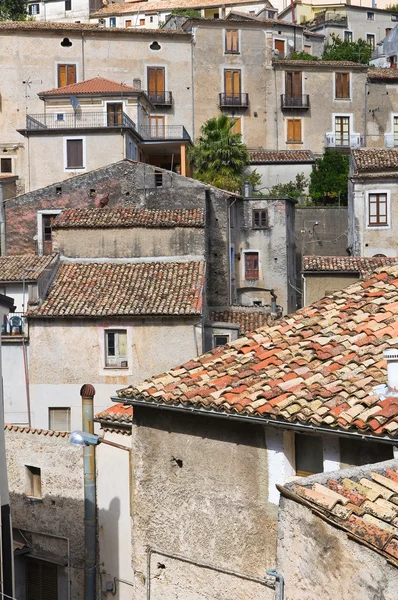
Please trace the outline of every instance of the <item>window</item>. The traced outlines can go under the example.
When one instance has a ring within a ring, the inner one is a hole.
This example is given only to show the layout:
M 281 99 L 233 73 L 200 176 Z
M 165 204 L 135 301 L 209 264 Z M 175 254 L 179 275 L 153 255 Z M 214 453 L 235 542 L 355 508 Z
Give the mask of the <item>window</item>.
M 368 193 L 368 227 L 377 226 L 388 226 L 388 210 L 387 193 Z
M 226 102 L 230 102 L 235 99 L 240 101 L 241 89 L 241 70 L 224 70 L 224 90 L 226 98 Z
M 352 42 L 353 40 L 353 35 L 351 31 L 345 31 L 344 34 L 344 41 L 347 42 Z
M 155 186 L 158 187 L 162 187 L 163 185 L 163 174 L 164 173 L 155 171 Z
M 131 28 L 132 26 L 132 20 L 126 20 L 125 23 L 125 27 L 127 28 Z
M 242 134 L 242 120 L 239 116 L 239 118 L 237 118 L 233 117 L 235 118 L 230 119 L 234 121 L 234 123 L 231 129 L 231 132 L 234 134 Z
M 72 0 L 65 0 L 65 11 L 69 11 L 72 10 Z
M 368 11 L 367 14 L 367 20 L 370 21 L 374 21 L 375 19 L 375 13 L 373 12 Z
M 336 72 L 335 75 L 335 97 L 338 99 L 350 99 L 350 73 L 346 73 Z
M 152 23 L 153 23 L 153 16 L 150 16 L 149 18 L 149 22 Z
M 71 412 L 70 408 L 60 408 L 49 408 L 49 430 L 54 431 L 59 431 L 66 432 L 70 431 L 71 427 L 70 416 L 71 418 Z
M 165 101 L 165 69 L 162 67 L 148 67 L 147 72 L 148 87 L 149 97 L 152 102 L 156 104 L 157 103 L 163 104 Z
M 150 125 L 150 138 L 164 138 L 165 134 L 165 117 L 157 115 L 150 115 L 149 119 Z
M 335 118 L 335 146 L 350 146 L 350 118 L 348 117 L 339 116 Z
M 262 210 L 258 210 L 256 209 L 252 211 L 252 227 L 255 229 L 263 229 L 268 227 L 268 212 L 266 209 Z
M 373 51 L 375 48 L 375 35 L 373 34 L 367 34 L 366 40 L 368 45 L 370 46 Z
M 225 41 L 225 53 L 239 53 L 239 34 L 238 30 L 226 30 Z
M 26 495 L 30 497 L 38 498 L 42 498 L 41 483 L 41 469 L 38 467 L 30 466 L 26 466 Z
M 28 7 L 28 11 L 29 15 L 36 15 L 40 14 L 40 5 L 37 3 L 33 3 L 35 4 L 30 4 Z
M 72 64 L 58 64 L 58 87 L 62 87 L 76 83 L 76 65 Z
M 140 18 L 139 21 L 139 25 L 141 26 L 145 26 L 145 18 Z
M 105 331 L 105 367 L 124 368 L 128 367 L 127 350 L 127 330 L 116 330 L 114 331 Z
M 219 13 L 214 13 L 213 18 L 215 19 L 219 19 Z
M 302 96 L 302 72 L 285 72 L 285 93 L 287 99 L 295 99 L 300 100 L 301 104 Z
M 317 473 L 323 473 L 323 447 L 322 438 L 318 436 L 299 434 L 295 434 L 295 457 L 296 473 L 298 476 L 305 477 Z
M 229 334 L 218 335 L 218 334 L 213 336 L 213 348 L 216 348 L 228 344 L 230 340 L 230 338 Z
M 277 54 L 281 57 L 284 57 L 285 55 L 285 41 L 283 40 L 274 39 L 274 50 L 278 52 L 275 53 Z
M 304 52 L 306 52 L 306 53 L 311 55 L 312 53 L 312 46 L 310 45 L 304 45 Z
M 58 588 L 57 565 L 39 560 L 27 556 L 26 561 L 26 598 L 38 600 L 58 600 Z
M 42 230 L 43 250 L 43 254 L 48 255 L 52 253 L 52 225 L 57 215 L 55 214 L 42 214 Z
M 386 28 L 385 31 L 385 36 L 386 36 L 390 33 L 391 29 L 392 28 Z
M 259 252 L 245 252 L 245 279 L 259 279 Z
M 83 155 L 83 139 L 67 139 L 66 142 L 66 169 L 80 169 L 84 168 Z
M 122 103 L 107 103 L 107 126 L 115 126 L 122 125 L 123 117 L 123 107 Z
M 1 172 L 2 173 L 12 173 L 12 159 L 10 158 L 1 158 L 0 164 Z
M 287 119 L 287 143 L 302 143 L 302 134 L 301 119 Z
M 64 113 L 57 113 L 56 118 L 57 121 L 64 121 Z
M 394 116 L 393 119 L 393 127 L 394 143 L 394 147 L 397 146 L 398 146 L 398 116 Z
M 109 27 L 116 27 L 116 17 L 111 17 L 109 20 Z

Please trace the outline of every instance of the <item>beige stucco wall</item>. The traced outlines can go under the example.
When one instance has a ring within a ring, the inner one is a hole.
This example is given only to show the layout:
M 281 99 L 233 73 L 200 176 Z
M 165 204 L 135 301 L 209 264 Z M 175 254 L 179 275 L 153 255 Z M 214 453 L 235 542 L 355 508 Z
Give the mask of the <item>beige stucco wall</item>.
M 225 573 L 223 569 L 232 569 L 263 579 L 266 570 L 275 566 L 276 506 L 269 503 L 267 443 L 263 428 L 225 421 L 221 424 L 215 419 L 141 408 L 135 408 L 135 423 L 133 427 L 133 486 L 132 491 L 133 533 L 132 565 L 134 572 L 134 599 L 141 600 L 146 598 L 146 585 L 150 586 L 150 597 L 154 600 L 194 600 L 240 598 L 247 600 L 274 599 L 273 590 L 259 583 Z M 147 546 L 154 551 L 150 555 L 150 580 L 146 584 L 147 564 Z M 185 562 L 169 555 L 184 555 L 190 562 Z M 209 569 L 199 565 L 204 562 L 209 564 Z
M 30 387 L 33 426 L 48 428 L 48 407 L 71 407 L 71 428 L 81 428 L 81 400 L 79 392 L 81 385 L 85 383 L 91 383 L 96 387 L 95 406 L 96 413 L 109 405 L 109 399 L 117 390 L 130 384 L 136 384 L 153 374 L 160 373 L 178 365 L 201 353 L 201 327 L 195 327 L 200 318 L 196 316 L 191 318 L 146 320 L 142 319 L 76 320 L 72 321 L 32 320 L 30 330 L 30 352 L 29 361 Z M 119 329 L 127 329 L 128 368 L 113 369 L 104 367 L 105 355 L 105 329 Z
M 351 274 L 353 275 L 329 274 L 325 274 L 321 273 L 317 274 L 304 273 L 303 280 L 304 306 L 307 306 L 336 291 L 341 290 L 358 281 L 359 275 Z
M 186 255 L 205 256 L 205 242 L 204 229 L 179 227 L 173 228 L 133 228 L 109 229 L 54 229 L 53 234 L 53 249 L 68 257 L 103 257 L 116 258 L 180 256 Z

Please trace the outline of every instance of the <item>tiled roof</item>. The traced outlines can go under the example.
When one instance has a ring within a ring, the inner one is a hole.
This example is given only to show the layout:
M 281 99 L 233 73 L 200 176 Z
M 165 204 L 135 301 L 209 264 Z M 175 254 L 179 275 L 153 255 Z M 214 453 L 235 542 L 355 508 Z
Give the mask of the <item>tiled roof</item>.
M 385 80 L 398 81 L 398 70 L 393 68 L 371 68 L 368 72 L 368 78 L 370 81 Z
M 398 346 L 398 267 L 383 267 L 369 280 L 361 281 L 277 321 L 273 327 L 262 328 L 226 346 L 213 350 L 166 373 L 149 379 L 135 387 L 129 387 L 118 391 L 118 398 L 175 407 L 197 408 L 210 414 L 215 411 L 224 415 L 235 414 L 259 418 L 272 422 L 302 424 L 345 431 L 349 430 L 375 436 L 398 436 L 398 399 L 379 399 L 372 387 L 386 382 L 386 364 L 383 358 L 383 349 Z
M 95 415 L 95 421 L 118 423 L 124 424 L 128 424 L 132 423 L 133 419 L 133 407 L 130 405 L 126 405 L 122 403 L 117 403 L 102 411 Z
M 273 59 L 273 65 L 276 66 L 289 67 L 287 68 L 300 66 L 304 68 L 307 67 L 317 67 L 321 69 L 326 67 L 335 68 L 348 68 L 360 70 L 367 70 L 369 66 L 349 61 L 338 61 L 316 60 L 311 61 L 301 60 L 279 59 Z
M 398 169 L 398 148 L 391 149 L 381 148 L 362 148 L 360 149 L 354 149 L 352 152 L 355 163 L 356 171 L 371 171 L 387 169 Z
M 277 487 L 282 494 L 307 506 L 315 515 L 328 520 L 329 524 L 334 525 L 350 534 L 351 539 L 364 544 L 385 557 L 391 563 L 398 567 L 398 461 L 389 461 L 384 463 L 335 472 L 329 475 L 313 476 L 305 480 L 301 479 L 296 482 Z
M 125 94 L 131 92 L 141 92 L 140 89 L 117 82 L 101 77 L 96 77 L 91 79 L 46 91 L 40 92 L 38 96 L 55 95 L 69 95 L 92 94 Z
M 284 150 L 280 151 L 257 149 L 249 150 L 250 158 L 251 163 L 300 163 L 315 162 L 315 158 L 311 151 L 305 150 Z
M 44 271 L 55 260 L 56 254 L 44 256 L 39 256 L 31 254 L 23 255 L 0 256 L 0 281 L 27 281 L 36 281 Z
M 213 7 L 237 5 L 252 4 L 251 0 L 226 0 L 226 2 L 218 2 L 215 0 L 150 0 L 148 1 L 111 4 L 95 12 L 92 16 L 97 16 L 101 17 L 114 15 L 115 16 L 128 14 L 137 14 L 137 12 L 143 12 L 147 13 L 152 11 L 171 10 L 175 8 L 188 8 Z
M 358 272 L 362 278 L 371 277 L 375 270 L 385 265 L 398 264 L 398 257 L 370 257 L 348 256 L 303 256 L 303 272 L 311 271 L 334 272 Z
M 161 37 L 180 36 L 187 37 L 186 33 L 180 30 L 164 29 L 127 28 L 107 27 L 97 24 L 61 22 L 25 21 L 0 21 L 0 31 L 43 31 L 52 30 L 64 32 L 73 31 L 86 31 L 95 32 L 108 38 L 110 34 L 136 36 L 148 36 L 152 38 Z
M 89 317 L 127 315 L 189 315 L 200 314 L 202 306 L 202 291 L 204 275 L 204 267 L 201 261 L 189 262 L 144 262 L 140 263 L 118 262 L 63 263 L 60 267 L 46 299 L 39 308 L 31 312 L 31 316 L 60 317 L 71 317 L 82 316 Z
M 323 34 L 318 33 L 307 29 L 305 29 L 303 33 L 304 33 L 305 36 L 317 37 L 321 38 L 325 38 L 325 35 Z
M 209 320 L 213 322 L 221 322 L 234 324 L 238 324 L 240 327 L 239 331 L 241 335 L 246 335 L 250 332 L 262 326 L 271 325 L 275 322 L 275 317 L 270 314 L 270 313 L 263 310 L 243 310 L 237 307 L 232 307 L 228 310 L 214 310 L 209 313 Z
M 141 209 L 133 207 L 124 207 L 110 208 L 105 208 L 68 209 L 59 214 L 53 223 L 53 228 L 107 228 L 146 227 L 150 228 L 167 227 L 188 227 L 203 228 L 205 224 L 204 221 L 204 213 L 203 209 L 172 209 L 168 210 L 154 209 Z
M 52 437 L 60 437 L 65 438 L 69 437 L 70 433 L 68 432 L 57 431 L 41 429 L 37 428 L 33 428 L 26 426 L 22 426 L 11 424 L 4 424 L 4 431 L 11 431 L 24 433 L 28 433 L 47 436 Z

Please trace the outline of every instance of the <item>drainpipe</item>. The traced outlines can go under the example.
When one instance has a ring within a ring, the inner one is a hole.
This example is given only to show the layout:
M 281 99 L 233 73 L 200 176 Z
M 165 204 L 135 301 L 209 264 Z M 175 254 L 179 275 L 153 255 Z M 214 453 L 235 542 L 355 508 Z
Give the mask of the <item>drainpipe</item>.
M 83 31 L 82 34 L 82 81 L 86 80 L 85 79 L 85 51 L 84 47 L 85 43 L 85 36 Z
M 367 145 L 367 90 L 368 84 L 366 80 L 364 87 L 364 147 L 368 146 Z
M 84 516 L 85 538 L 85 557 L 84 580 L 84 600 L 96 600 L 96 480 L 95 449 L 95 445 L 85 445 L 83 451 L 84 473 Z M 81 387 L 80 393 L 82 400 L 82 428 L 84 432 L 94 434 L 94 419 L 93 400 L 95 393 L 95 388 L 90 384 L 86 384 Z
M 277 573 L 276 569 L 271 569 L 266 571 L 266 574 L 275 577 L 276 581 L 279 583 L 279 600 L 283 600 L 284 596 L 284 578 L 281 574 Z

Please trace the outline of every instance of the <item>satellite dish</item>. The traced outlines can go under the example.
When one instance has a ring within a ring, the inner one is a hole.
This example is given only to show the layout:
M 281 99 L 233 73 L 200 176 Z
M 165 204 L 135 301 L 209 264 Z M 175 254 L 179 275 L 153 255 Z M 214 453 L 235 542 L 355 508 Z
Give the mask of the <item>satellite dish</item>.
M 77 97 L 75 96 L 71 96 L 70 98 L 70 102 L 74 110 L 75 112 L 79 106 L 79 101 Z
M 108 0 L 102 0 L 102 4 L 106 6 L 108 5 Z
M 294 44 L 293 40 L 289 39 L 288 41 L 288 45 L 291 49 L 294 45 Z

